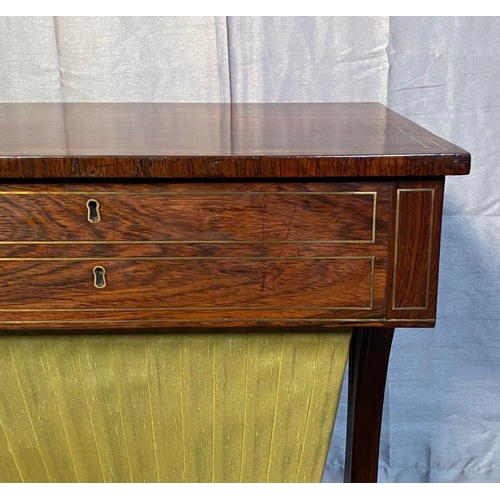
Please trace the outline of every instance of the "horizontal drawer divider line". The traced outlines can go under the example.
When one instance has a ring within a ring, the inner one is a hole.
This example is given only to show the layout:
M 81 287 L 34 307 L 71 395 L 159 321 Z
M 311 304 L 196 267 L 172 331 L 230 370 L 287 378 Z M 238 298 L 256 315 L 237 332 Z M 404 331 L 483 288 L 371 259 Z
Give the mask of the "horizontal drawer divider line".
M 37 258 L 35 257 L 31 258 L 11 257 L 0 258 L 0 261 L 157 261 L 180 260 L 258 260 L 262 261 L 269 260 L 273 261 L 292 260 L 358 260 L 375 259 L 375 256 L 352 256 L 346 257 L 336 256 L 290 257 L 256 257 L 244 256 L 240 257 L 230 256 L 209 256 L 205 257 L 199 256 L 193 257 L 74 257 Z
M 0 191 L 0 195 L 117 195 L 115 196 L 124 195 L 158 196 L 184 196 L 188 195 L 193 196 L 218 195 L 371 195 L 375 197 L 377 193 L 376 191 L 297 191 L 220 191 L 201 191 L 169 192 L 113 191 L 29 191 Z
M 436 322 L 436 320 L 435 318 L 431 319 L 419 319 L 405 318 L 407 319 L 402 318 L 400 319 L 385 319 L 384 322 L 430 322 Z
M 0 245 L 66 245 L 91 244 L 95 245 L 108 244 L 196 244 L 200 243 L 204 244 L 208 243 L 217 244 L 310 244 L 353 243 L 358 244 L 375 243 L 375 240 L 145 240 L 129 241 L 123 240 L 111 241 L 75 240 L 73 241 L 0 241 Z
M 258 323 L 265 322 L 290 322 L 294 323 L 301 322 L 324 322 L 345 323 L 349 322 L 364 323 L 376 323 L 399 322 L 413 323 L 416 322 L 435 322 L 435 319 L 386 319 L 382 318 L 378 319 L 344 319 L 328 318 L 310 319 L 312 318 L 300 319 L 266 318 L 267 319 L 257 318 L 229 319 L 226 320 L 219 318 L 172 319 L 168 319 L 152 320 L 59 320 L 36 320 L 0 321 L 0 324 L 45 324 L 49 325 L 52 323 L 78 323 L 82 324 L 91 323 L 162 323 L 169 322 L 173 323 L 177 322 L 191 323 L 198 322 L 202 323 L 211 322 L 219 322 L 223 321 L 230 322 L 254 322 Z
M 422 307 L 418 306 L 420 307 L 399 307 L 392 310 L 399 311 L 426 311 L 430 308 L 426 307 Z
M 149 308 L 59 308 L 17 309 L 0 309 L 0 312 L 116 312 L 120 311 L 124 312 L 145 311 L 194 311 L 198 310 L 209 311 L 233 311 L 268 310 L 273 311 L 277 310 L 282 311 L 307 310 L 307 311 L 330 310 L 372 310 L 372 307 L 332 307 L 306 307 L 302 306 L 294 307 L 248 307 L 228 306 L 226 307 L 183 307 Z

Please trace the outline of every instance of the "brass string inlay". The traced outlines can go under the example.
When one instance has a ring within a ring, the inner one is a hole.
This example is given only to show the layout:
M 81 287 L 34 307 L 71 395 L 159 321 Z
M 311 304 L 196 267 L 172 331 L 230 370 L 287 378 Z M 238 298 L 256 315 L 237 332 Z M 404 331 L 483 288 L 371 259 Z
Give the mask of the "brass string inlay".
M 135 241 L 119 240 L 115 241 L 85 240 L 61 241 L 45 241 L 39 240 L 37 241 L 0 241 L 0 245 L 92 245 L 123 244 L 129 245 L 146 244 L 218 244 L 251 244 L 255 245 L 264 244 L 327 244 L 334 243 L 338 244 L 353 243 L 357 244 L 374 243 L 374 240 L 143 240 Z
M 43 258 L 34 257 L 32 258 L 10 257 L 0 258 L 0 261 L 95 261 L 99 260 L 114 261 L 146 261 L 169 260 L 254 260 L 258 261 L 267 260 L 275 260 L 279 261 L 286 260 L 355 260 L 372 259 L 376 256 L 351 256 L 347 257 L 333 256 L 290 257 L 267 257 L 237 256 L 194 256 L 192 257 L 105 257 L 65 257 Z
M 137 195 L 180 196 L 190 195 L 194 196 L 217 195 L 244 195 L 248 194 L 253 195 L 334 195 L 375 195 L 376 191 L 295 191 L 292 190 L 288 191 L 187 191 L 165 192 L 124 191 L 94 191 L 91 193 L 87 191 L 0 191 L 0 195 L 89 195 L 93 194 L 106 195 Z

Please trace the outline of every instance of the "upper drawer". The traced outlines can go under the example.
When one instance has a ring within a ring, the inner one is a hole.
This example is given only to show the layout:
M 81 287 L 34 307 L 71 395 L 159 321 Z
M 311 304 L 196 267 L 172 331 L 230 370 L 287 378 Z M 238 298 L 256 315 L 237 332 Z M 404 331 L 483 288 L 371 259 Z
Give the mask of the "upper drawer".
M 377 189 L 372 185 L 344 183 L 261 183 L 164 184 L 34 185 L 0 186 L 0 241 L 9 244 L 55 242 L 125 242 L 138 241 L 162 243 L 181 242 L 270 242 L 375 243 L 377 208 Z

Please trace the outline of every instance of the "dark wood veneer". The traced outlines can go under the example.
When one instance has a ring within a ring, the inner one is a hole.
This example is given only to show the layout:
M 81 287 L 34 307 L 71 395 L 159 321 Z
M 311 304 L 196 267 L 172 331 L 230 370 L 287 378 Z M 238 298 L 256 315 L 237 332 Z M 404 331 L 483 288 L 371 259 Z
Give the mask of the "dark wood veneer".
M 377 481 L 379 446 L 387 368 L 394 331 L 394 328 L 355 328 L 351 342 L 349 357 L 348 419 L 346 445 L 346 463 L 344 471 L 344 482 L 369 483 Z
M 223 179 L 312 177 L 431 176 L 469 173 L 470 157 L 466 151 L 438 137 L 378 103 L 254 104 L 73 103 L 58 104 L 0 104 L 0 178 L 134 178 Z
M 3 285 L 0 289 L 0 302 L 5 313 L 12 309 L 26 309 L 22 319 L 29 319 L 29 311 L 51 309 L 56 320 L 58 309 L 103 310 L 135 310 L 135 317 L 148 318 L 149 309 L 172 309 L 179 312 L 184 310 L 197 311 L 201 314 L 205 310 L 253 310 L 280 309 L 286 314 L 290 311 L 305 311 L 331 309 L 330 316 L 335 317 L 335 309 L 350 310 L 355 316 L 358 311 L 371 311 L 371 315 L 383 314 L 384 286 L 376 286 L 377 296 L 372 297 L 373 261 L 371 257 L 326 257 L 252 258 L 195 257 L 191 258 L 149 260 L 62 260 L 65 259 L 2 261 L 2 275 Z M 91 270 L 96 266 L 105 267 L 108 284 L 106 288 L 95 290 Z M 373 309 L 373 301 L 379 306 Z
M 377 103 L 289 104 L 70 104 L 0 104 L 0 223 L 0 326 L 3 332 L 110 329 L 117 332 L 148 327 L 286 327 L 287 331 L 316 327 L 354 326 L 349 367 L 349 403 L 345 481 L 376 482 L 385 378 L 394 326 L 432 327 L 435 323 L 444 176 L 469 173 L 470 154 Z M 88 220 L 87 200 L 99 202 L 101 220 Z M 106 272 L 106 287 L 94 287 L 95 268 Z
M 388 269 L 389 281 L 387 319 L 431 319 L 436 317 L 441 226 L 444 186 L 444 176 L 438 179 L 423 181 L 401 181 L 394 183 L 392 196 L 391 241 L 390 257 Z
M 180 184 L 159 183 L 151 184 L 44 184 L 42 189 L 37 185 L 0 185 L 0 241 L 21 242 L 88 241 L 96 242 L 157 241 L 171 244 L 177 242 L 233 242 L 258 243 L 270 241 L 278 242 L 307 242 L 367 243 L 374 242 L 377 211 L 385 226 L 379 230 L 387 234 L 389 186 L 383 183 L 280 183 L 218 183 L 207 185 L 202 183 Z M 89 224 L 86 202 L 90 199 L 98 200 L 101 219 L 97 224 Z

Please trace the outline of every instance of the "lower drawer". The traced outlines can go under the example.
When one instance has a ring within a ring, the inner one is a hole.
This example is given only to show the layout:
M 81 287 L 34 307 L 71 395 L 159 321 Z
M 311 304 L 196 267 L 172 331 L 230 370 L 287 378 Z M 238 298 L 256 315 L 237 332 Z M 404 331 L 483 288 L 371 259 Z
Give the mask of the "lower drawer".
M 2 284 L 0 288 L 1 324 L 26 325 L 44 322 L 55 325 L 74 322 L 83 326 L 119 322 L 127 323 L 208 324 L 213 321 L 234 323 L 265 322 L 307 324 L 317 319 L 334 318 L 352 319 L 383 316 L 385 276 L 385 259 L 378 259 L 372 256 L 361 256 L 325 257 L 209 257 L 85 259 L 46 258 L 42 259 L 7 259 L 2 262 Z

